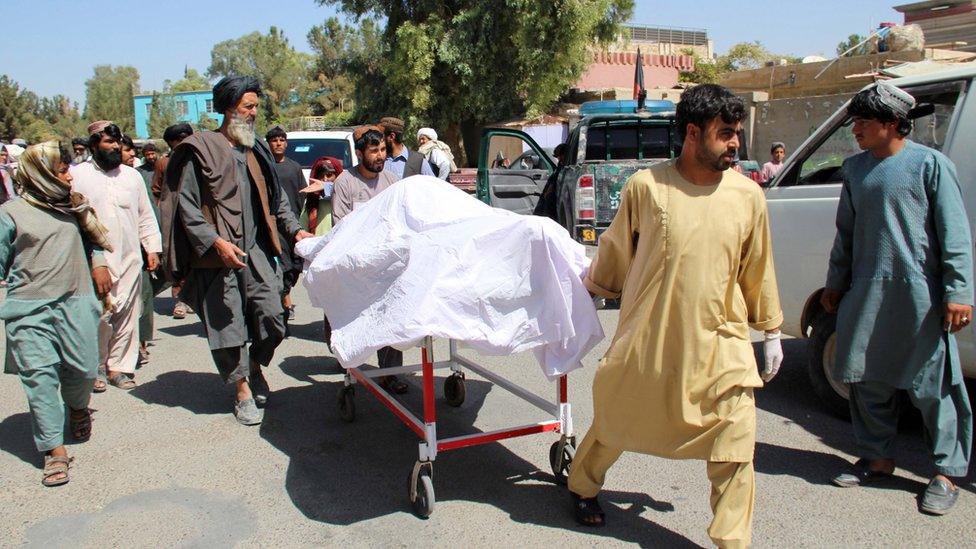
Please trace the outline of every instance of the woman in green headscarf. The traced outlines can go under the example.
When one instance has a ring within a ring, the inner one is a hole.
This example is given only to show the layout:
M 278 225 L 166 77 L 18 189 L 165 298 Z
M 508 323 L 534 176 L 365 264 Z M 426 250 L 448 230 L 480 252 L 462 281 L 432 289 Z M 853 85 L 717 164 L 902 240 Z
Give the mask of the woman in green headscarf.
M 29 147 L 20 157 L 15 183 L 20 198 L 0 205 L 0 277 L 8 281 L 7 297 L 0 305 L 0 319 L 4 320 L 7 350 L 4 372 L 19 375 L 28 399 L 36 448 L 44 454 L 43 485 L 54 486 L 68 482 L 69 457 L 63 443 L 65 406 L 69 408 L 69 428 L 74 439 L 87 440 L 91 433 L 91 413 L 88 407 L 98 364 L 98 323 L 103 308 L 98 297 L 108 292 L 112 282 L 100 251 L 108 248 L 105 230 L 82 195 L 71 192 L 71 177 L 68 172 L 68 157 L 57 142 L 52 141 Z

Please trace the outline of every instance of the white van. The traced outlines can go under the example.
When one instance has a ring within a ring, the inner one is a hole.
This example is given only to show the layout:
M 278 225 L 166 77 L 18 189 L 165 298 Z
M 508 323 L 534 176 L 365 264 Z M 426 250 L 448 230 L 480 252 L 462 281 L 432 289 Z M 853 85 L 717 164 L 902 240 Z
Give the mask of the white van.
M 842 415 L 848 415 L 846 386 L 829 378 L 829 366 L 834 359 L 835 316 L 826 314 L 819 304 L 819 297 L 825 282 L 829 255 L 835 237 L 835 219 L 841 187 L 838 171 L 844 158 L 861 152 L 849 128 L 845 104 L 809 137 L 786 161 L 785 166 L 766 191 L 779 289 L 785 317 L 783 331 L 790 336 L 809 338 L 809 375 L 813 389 L 830 409 Z M 954 162 L 957 168 L 968 219 L 960 221 L 976 227 L 976 154 L 976 99 L 969 91 L 976 76 L 976 64 L 929 74 L 895 79 L 891 83 L 910 92 L 929 114 L 916 119 L 910 139 L 943 152 Z M 963 371 L 967 377 L 976 377 L 976 345 L 973 329 L 964 329 L 957 334 Z
M 342 161 L 343 168 L 347 169 L 358 164 L 358 160 L 355 154 L 354 144 L 351 131 L 345 130 L 328 130 L 324 131 L 295 131 L 287 132 L 287 147 L 285 155 L 301 165 L 306 181 L 309 180 L 311 167 L 315 160 L 323 156 L 329 156 L 337 158 Z

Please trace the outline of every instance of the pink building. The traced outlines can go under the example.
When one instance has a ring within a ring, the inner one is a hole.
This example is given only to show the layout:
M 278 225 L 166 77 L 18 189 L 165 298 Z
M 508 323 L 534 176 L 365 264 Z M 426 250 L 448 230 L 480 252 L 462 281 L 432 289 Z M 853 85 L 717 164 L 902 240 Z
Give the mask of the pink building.
M 633 88 L 637 52 L 594 52 L 591 64 L 581 78 L 573 87 L 580 90 L 593 90 L 623 88 Z M 669 88 L 677 84 L 679 72 L 694 70 L 694 58 L 689 55 L 661 55 L 644 53 L 642 57 L 645 87 L 649 89 L 654 88 Z

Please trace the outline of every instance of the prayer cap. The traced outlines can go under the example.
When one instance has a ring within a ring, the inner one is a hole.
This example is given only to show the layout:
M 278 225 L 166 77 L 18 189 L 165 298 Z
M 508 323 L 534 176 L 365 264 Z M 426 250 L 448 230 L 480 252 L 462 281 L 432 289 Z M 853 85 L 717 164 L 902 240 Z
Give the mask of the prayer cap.
M 353 137 L 354 141 L 358 141 L 364 135 L 369 131 L 372 130 L 382 134 L 384 133 L 383 129 L 378 126 L 374 125 L 363 125 L 356 128 L 353 133 Z
M 875 89 L 881 102 L 892 109 L 896 115 L 907 118 L 908 114 L 915 106 L 916 102 L 913 96 L 897 87 L 887 82 L 879 82 Z
M 114 122 L 107 120 L 102 120 L 91 123 L 87 128 L 89 135 L 94 135 L 99 133 L 109 126 L 114 124 Z
M 383 128 L 385 132 L 403 133 L 405 129 L 405 124 L 402 119 L 394 117 L 385 117 L 380 120 L 379 125 Z

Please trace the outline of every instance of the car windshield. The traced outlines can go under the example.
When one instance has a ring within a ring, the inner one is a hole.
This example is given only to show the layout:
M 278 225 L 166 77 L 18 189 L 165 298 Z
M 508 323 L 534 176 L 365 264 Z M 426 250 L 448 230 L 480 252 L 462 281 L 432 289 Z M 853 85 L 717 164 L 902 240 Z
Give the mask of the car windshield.
M 670 128 L 667 126 L 642 124 L 638 130 L 638 124 L 618 125 L 600 125 L 588 127 L 586 138 L 585 160 L 605 160 L 656 159 L 666 159 L 671 157 Z
M 286 156 L 297 162 L 304 168 L 309 169 L 317 158 L 324 156 L 330 156 L 340 159 L 345 167 L 351 166 L 352 162 L 349 143 L 346 139 L 326 138 L 288 138 Z

